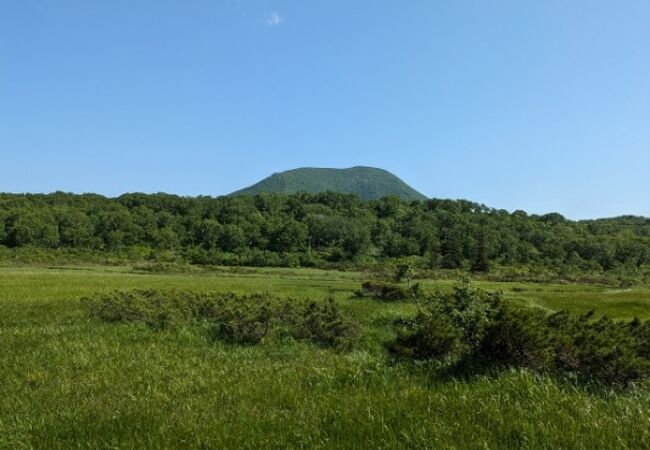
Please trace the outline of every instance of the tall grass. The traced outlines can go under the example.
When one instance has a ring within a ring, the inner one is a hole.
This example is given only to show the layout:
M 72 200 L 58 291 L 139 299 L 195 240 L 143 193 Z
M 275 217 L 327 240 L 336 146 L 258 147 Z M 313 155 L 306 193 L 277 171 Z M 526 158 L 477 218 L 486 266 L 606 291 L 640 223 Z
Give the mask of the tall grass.
M 428 367 L 391 361 L 382 350 L 382 342 L 393 337 L 387 324 L 396 316 L 412 313 L 413 305 L 352 298 L 360 283 L 352 275 L 313 271 L 279 275 L 267 270 L 261 273 L 202 275 L 135 275 L 121 270 L 41 270 L 25 269 L 0 270 L 0 448 L 478 448 L 650 448 L 650 386 L 646 383 L 622 390 L 591 389 L 568 379 L 558 379 L 517 369 L 463 378 L 435 377 Z M 255 346 L 239 346 L 206 339 L 205 330 L 195 326 L 156 331 L 143 324 L 104 324 L 86 315 L 78 298 L 120 288 L 168 288 L 247 293 L 270 291 L 282 296 L 324 298 L 332 294 L 363 327 L 364 341 L 351 352 L 339 352 L 295 340 L 267 341 Z M 593 297 L 591 308 L 612 297 L 621 299 L 622 307 L 609 300 L 610 309 L 626 317 L 629 297 L 596 289 L 585 294 L 586 288 L 518 285 L 531 291 L 512 292 L 509 285 L 501 285 L 512 300 L 547 305 L 554 289 L 569 299 Z M 637 290 L 634 307 L 648 308 L 647 290 Z

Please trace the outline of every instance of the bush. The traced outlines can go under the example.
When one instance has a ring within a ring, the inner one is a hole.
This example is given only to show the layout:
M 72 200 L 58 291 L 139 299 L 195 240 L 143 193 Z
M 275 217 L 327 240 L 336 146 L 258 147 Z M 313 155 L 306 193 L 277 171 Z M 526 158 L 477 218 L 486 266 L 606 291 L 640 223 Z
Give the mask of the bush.
M 351 348 L 358 336 L 358 325 L 343 314 L 333 298 L 322 302 L 278 298 L 273 296 L 257 294 L 242 296 L 234 294 L 202 294 L 178 291 L 135 290 L 131 291 L 119 291 L 82 299 L 83 303 L 90 315 L 108 323 L 143 323 L 156 331 L 199 322 L 206 323 L 211 339 L 237 344 L 257 344 L 269 336 L 286 337 L 312 342 L 322 346 L 343 349 Z
M 300 316 L 300 320 L 293 334 L 295 338 L 308 340 L 327 347 L 343 348 L 350 349 L 358 333 L 358 325 L 344 317 L 335 301 L 330 297 L 323 303 L 318 303 L 313 301 L 309 302 L 303 310 Z
M 550 345 L 550 336 L 545 325 L 547 314 L 539 309 L 518 309 L 501 304 L 498 308 L 497 315 L 490 330 L 483 343 L 481 353 L 483 360 L 506 365 L 512 365 L 542 369 L 551 367 L 553 357 Z
M 428 311 L 419 311 L 415 318 L 411 320 L 400 319 L 396 320 L 397 328 L 397 339 L 389 345 L 389 349 L 395 354 L 420 360 L 435 358 L 444 358 L 453 357 L 461 353 L 462 344 L 460 331 L 450 323 L 448 319 L 434 310 Z
M 593 311 L 577 318 L 565 312 L 557 313 L 549 317 L 548 322 L 555 358 L 555 365 L 559 368 L 578 372 L 582 375 L 594 377 L 609 383 L 625 383 L 642 378 L 650 374 L 650 361 L 642 350 L 650 338 L 647 325 L 636 330 L 641 332 L 637 335 L 629 331 L 635 326 L 631 323 L 617 322 L 607 317 L 603 317 L 597 320 L 590 320 Z
M 443 357 L 454 362 L 466 360 L 475 355 L 493 325 L 501 304 L 500 295 L 473 288 L 468 281 L 457 285 L 452 293 L 437 292 L 433 296 L 425 297 L 420 309 L 413 320 L 401 320 L 397 322 L 397 338 L 390 347 L 393 352 L 403 355 L 410 355 L 418 359 L 427 359 L 433 357 Z
M 401 286 L 395 283 L 391 283 L 379 281 L 365 281 L 362 285 L 360 290 L 355 293 L 359 297 L 369 296 L 375 298 L 388 301 L 394 301 L 407 300 L 420 293 L 420 285 L 417 283 L 410 287 L 409 288 Z
M 200 268 L 191 265 L 187 263 L 177 262 L 148 262 L 144 263 L 137 263 L 132 266 L 133 270 L 137 272 L 166 273 L 184 273 L 201 272 Z
M 220 302 L 216 304 L 210 302 L 202 311 L 204 317 L 209 320 L 210 336 L 214 339 L 236 344 L 257 344 L 267 335 L 271 326 L 272 317 L 269 302 L 263 297 L 253 296 L 239 298 L 231 297 L 236 303 L 230 301 Z
M 397 338 L 387 346 L 395 355 L 422 360 L 437 358 L 445 361 L 451 366 L 463 365 L 469 367 L 492 365 L 527 367 L 540 370 L 553 370 L 574 373 L 584 379 L 591 379 L 608 384 L 624 384 L 650 376 L 650 321 L 617 322 L 605 317 L 595 320 L 592 312 L 577 317 L 563 310 L 549 315 L 540 310 L 517 308 L 502 301 L 500 294 L 482 291 L 465 282 L 456 286 L 452 293 L 438 293 L 423 300 L 419 311 L 413 319 L 396 321 Z

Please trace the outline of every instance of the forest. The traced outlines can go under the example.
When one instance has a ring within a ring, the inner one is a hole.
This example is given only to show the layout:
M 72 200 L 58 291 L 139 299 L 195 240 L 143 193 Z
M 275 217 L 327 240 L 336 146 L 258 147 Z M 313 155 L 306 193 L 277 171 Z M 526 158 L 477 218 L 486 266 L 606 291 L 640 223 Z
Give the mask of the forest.
M 442 200 L 406 201 L 390 196 L 368 202 L 354 195 L 330 192 L 314 194 L 266 194 L 217 197 L 184 197 L 166 194 L 125 194 L 114 199 L 94 194 L 79 195 L 59 192 L 50 194 L 0 194 L 0 250 L 3 255 L 65 252 L 87 258 L 91 255 L 119 254 L 132 259 L 181 262 L 186 264 L 345 268 L 360 269 L 403 261 L 420 270 L 465 270 L 477 273 L 497 273 L 532 277 L 541 274 L 552 277 L 616 275 L 644 279 L 650 271 L 650 219 L 632 216 L 593 220 L 571 221 L 559 214 L 533 215 L 519 210 L 512 213 L 464 200 Z

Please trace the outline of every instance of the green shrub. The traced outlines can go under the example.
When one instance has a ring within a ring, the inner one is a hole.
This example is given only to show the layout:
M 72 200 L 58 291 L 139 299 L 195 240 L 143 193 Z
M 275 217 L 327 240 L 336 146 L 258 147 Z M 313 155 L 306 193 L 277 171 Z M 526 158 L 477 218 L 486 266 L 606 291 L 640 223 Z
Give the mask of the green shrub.
M 188 298 L 182 302 L 178 296 L 169 296 L 154 290 L 136 290 L 134 291 L 122 291 L 81 299 L 90 315 L 110 323 L 143 323 L 154 329 L 162 329 L 174 327 L 189 320 L 195 316 L 192 299 Z
M 394 283 L 379 281 L 365 281 L 362 285 L 360 290 L 355 293 L 359 297 L 363 297 L 367 296 L 388 301 L 396 301 L 407 300 L 420 293 L 420 287 L 419 283 L 415 283 L 412 287 L 404 287 Z
M 472 287 L 468 281 L 457 285 L 452 293 L 438 292 L 422 300 L 419 311 L 413 320 L 402 320 L 397 323 L 397 338 L 390 348 L 398 354 L 409 355 L 418 358 L 444 357 L 456 362 L 467 359 L 479 350 L 485 337 L 493 325 L 501 304 L 500 294 L 491 293 Z
M 133 270 L 137 272 L 166 273 L 186 273 L 201 272 L 199 268 L 183 262 L 147 262 L 143 263 L 137 263 L 132 266 Z
M 236 344 L 257 344 L 267 335 L 271 326 L 272 317 L 268 302 L 264 301 L 258 303 L 254 302 L 255 298 L 248 297 L 244 299 L 238 299 L 241 301 L 235 305 L 227 303 L 220 303 L 216 309 L 211 303 L 210 313 L 206 315 L 210 322 L 210 334 L 213 339 Z
M 497 315 L 481 348 L 481 354 L 484 360 L 505 364 L 542 369 L 547 368 L 552 364 L 553 353 L 550 344 L 550 336 L 546 326 L 547 314 L 539 309 L 519 309 L 499 305 Z
M 396 320 L 397 330 L 397 339 L 388 346 L 392 352 L 401 356 L 422 360 L 434 358 L 442 358 L 453 357 L 462 353 L 463 345 L 460 330 L 453 326 L 449 320 L 434 309 L 427 311 L 419 311 L 413 320 L 401 319 Z
M 555 365 L 559 368 L 577 372 L 584 376 L 594 377 L 609 383 L 625 383 L 650 375 L 650 361 L 644 353 L 643 348 L 650 336 L 647 332 L 647 326 L 639 329 L 640 333 L 636 335 L 630 332 L 630 323 L 617 322 L 607 317 L 603 317 L 597 320 L 590 320 L 592 313 L 577 317 L 573 316 L 564 311 L 550 316 L 548 321 L 555 358 Z
M 293 334 L 295 338 L 308 340 L 327 347 L 332 347 L 350 349 L 358 333 L 358 327 L 356 323 L 346 318 L 341 312 L 335 301 L 330 297 L 323 303 L 319 303 L 312 301 L 302 308 L 302 312 L 300 315 L 300 320 Z
M 573 373 L 584 379 L 590 379 L 609 384 L 624 384 L 650 376 L 650 322 L 642 322 L 637 319 L 630 322 L 620 322 L 604 317 L 594 320 L 593 311 L 580 317 L 562 311 L 549 315 L 540 310 L 518 308 L 503 301 L 499 293 L 490 293 L 474 288 L 466 281 L 456 286 L 452 293 L 438 293 L 420 301 L 421 307 L 413 319 L 396 321 L 397 338 L 387 346 L 395 355 L 417 359 L 441 359 L 452 365 L 471 367 L 491 365 L 528 367 L 540 370 L 554 370 Z
M 609 384 L 623 384 L 646 377 L 650 375 L 650 360 L 647 349 L 650 338 L 650 322 L 643 323 L 636 319 L 630 322 L 616 322 L 606 316 L 593 321 L 593 311 L 580 316 L 575 316 L 563 311 L 548 315 L 540 311 L 529 311 L 503 308 L 502 316 L 485 343 L 484 354 L 492 360 L 531 367 L 552 369 L 573 372 L 584 378 L 593 378 Z
M 325 347 L 348 349 L 352 347 L 358 336 L 358 325 L 343 314 L 333 299 L 321 302 L 292 299 L 282 299 L 269 295 L 256 294 L 241 296 L 232 293 L 222 294 L 203 294 L 179 291 L 136 290 L 132 291 L 118 291 L 83 299 L 82 301 L 90 315 L 108 323 L 143 323 L 156 331 L 199 322 L 206 323 L 211 339 L 237 344 L 256 344 L 268 337 L 287 337 L 312 342 Z

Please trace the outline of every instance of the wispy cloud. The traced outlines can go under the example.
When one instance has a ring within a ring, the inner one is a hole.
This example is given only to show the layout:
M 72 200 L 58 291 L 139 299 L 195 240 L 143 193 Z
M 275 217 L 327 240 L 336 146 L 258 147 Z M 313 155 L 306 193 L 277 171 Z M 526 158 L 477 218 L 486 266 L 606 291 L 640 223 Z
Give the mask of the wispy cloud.
M 271 27 L 277 26 L 283 23 L 284 19 L 280 14 L 276 12 L 273 12 L 266 15 L 266 22 L 268 26 L 273 26 Z

